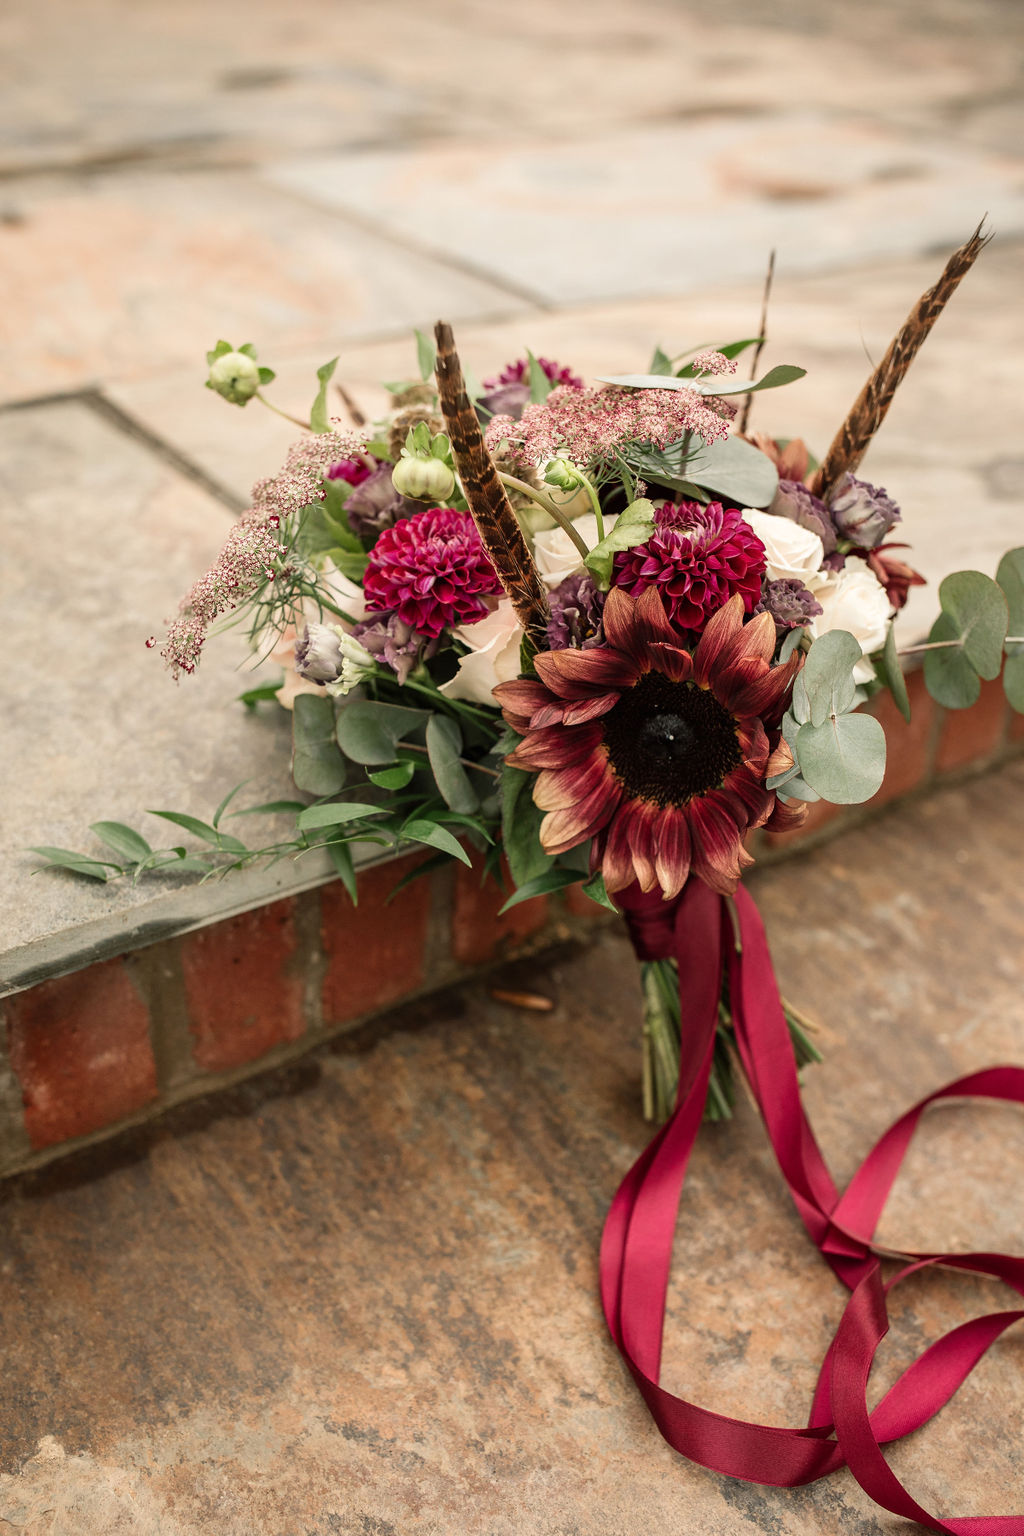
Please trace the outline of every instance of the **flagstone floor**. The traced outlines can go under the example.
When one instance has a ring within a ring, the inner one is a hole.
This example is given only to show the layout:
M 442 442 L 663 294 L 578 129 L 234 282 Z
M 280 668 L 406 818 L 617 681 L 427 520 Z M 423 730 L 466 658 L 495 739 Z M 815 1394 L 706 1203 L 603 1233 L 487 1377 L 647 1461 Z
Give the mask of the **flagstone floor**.
M 768 248 L 779 250 L 766 363 L 801 362 L 809 377 L 757 405 L 755 424 L 824 445 L 909 305 L 984 212 L 998 232 L 913 369 L 864 468 L 902 501 L 916 561 L 931 579 L 906 621 L 926 627 L 941 574 L 965 563 L 990 571 L 1022 525 L 1024 9 L 1013 0 L 737 0 L 718 10 L 686 0 L 520 0 L 514 8 L 468 0 L 223 0 L 8 0 L 0 12 L 0 493 L 7 539 L 2 948 L 52 964 L 118 932 L 183 922 L 180 892 L 132 893 L 29 878 L 28 843 L 77 843 L 90 821 L 165 805 L 204 816 L 228 786 L 250 775 L 255 799 L 284 789 L 286 721 L 242 718 L 230 638 L 202 675 L 175 691 L 142 645 L 218 545 L 253 480 L 276 467 L 293 433 L 267 412 L 232 410 L 202 388 L 203 354 L 220 335 L 257 342 L 285 408 L 308 409 L 313 367 L 340 352 L 339 374 L 367 407 L 412 365 L 408 329 L 446 315 L 478 374 L 528 345 L 591 373 L 643 364 L 654 341 L 673 349 L 752 331 Z M 450 1536 L 638 1536 L 651 1530 L 870 1536 L 893 1528 L 846 1477 L 792 1494 L 753 1489 L 686 1467 L 661 1444 L 605 1339 L 595 1299 L 595 1248 L 611 1191 L 647 1134 L 635 1113 L 637 990 L 623 939 L 610 933 L 594 951 L 557 955 L 524 981 L 557 1002 L 550 1015 L 509 1011 L 478 986 L 394 1016 L 368 1035 L 0 1193 L 0 1298 L 4 1343 L 0 1524 L 36 1536 Z M 787 993 L 828 1024 L 828 1063 L 807 1078 L 811 1110 L 839 1176 L 907 1100 L 977 1063 L 1024 1056 L 1020 898 L 1024 773 L 1020 764 L 886 818 L 757 881 Z M 665 1373 L 670 1384 L 724 1410 L 799 1423 L 839 1297 L 806 1248 L 746 1107 L 733 1127 L 704 1133 L 682 1222 Z M 890 1232 L 904 1241 L 1020 1247 L 1020 1116 L 949 1108 L 927 1125 L 897 1197 Z M 960 1515 L 1022 1506 L 1020 1342 L 1009 1336 L 937 1424 L 893 1455 L 926 1501 Z M 900 1336 L 914 1343 L 984 1291 L 933 1279 L 905 1298 Z
M 501 979 L 552 998 L 550 1014 L 509 1009 L 478 985 L 406 1010 L 365 1035 L 9 1188 L 0 1198 L 4 1408 L 0 1475 L 0 1527 L 53 1536 L 361 1536 L 643 1536 L 652 1530 L 780 1536 L 880 1536 L 894 1529 L 845 1474 L 796 1493 L 746 1486 L 688 1466 L 662 1443 L 605 1334 L 596 1296 L 596 1247 L 612 1189 L 648 1137 L 638 1114 L 637 986 L 625 940 L 614 930 L 588 952 L 567 952 Z M 875 1136 L 909 1102 L 963 1071 L 1024 1055 L 1024 967 L 1019 908 L 1024 840 L 1024 765 L 1019 763 L 882 819 L 753 882 L 766 918 L 784 994 L 825 1025 L 826 1063 L 805 1075 L 809 1111 L 837 1177 L 845 1179 Z M 721 1411 L 796 1426 L 808 1409 L 816 1364 L 837 1318 L 841 1295 L 803 1237 L 751 1112 L 743 1105 L 734 1124 L 702 1132 L 680 1221 L 663 1378 L 673 1388 Z M 900 1181 L 881 1236 L 909 1246 L 1020 1249 L 1024 1117 L 1008 1109 L 955 1106 L 931 1113 Z M 1024 1504 L 1022 1340 L 1010 1333 L 941 1417 L 891 1457 L 925 1504 L 947 1514 L 1009 1513 Z M 936 1275 L 901 1296 L 876 1376 L 883 1379 L 940 1328 L 1010 1303 L 1001 1288 Z

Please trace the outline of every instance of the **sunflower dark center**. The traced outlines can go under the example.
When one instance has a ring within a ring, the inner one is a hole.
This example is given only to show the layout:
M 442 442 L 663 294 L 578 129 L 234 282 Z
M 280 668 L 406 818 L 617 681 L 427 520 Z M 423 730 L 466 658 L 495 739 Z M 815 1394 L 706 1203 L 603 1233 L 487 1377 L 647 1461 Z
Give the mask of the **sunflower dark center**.
M 649 799 L 661 805 L 680 805 L 721 785 L 728 773 L 742 762 L 735 719 L 710 691 L 690 682 L 675 682 L 657 671 L 646 672 L 604 718 L 604 740 L 612 767 L 630 797 Z

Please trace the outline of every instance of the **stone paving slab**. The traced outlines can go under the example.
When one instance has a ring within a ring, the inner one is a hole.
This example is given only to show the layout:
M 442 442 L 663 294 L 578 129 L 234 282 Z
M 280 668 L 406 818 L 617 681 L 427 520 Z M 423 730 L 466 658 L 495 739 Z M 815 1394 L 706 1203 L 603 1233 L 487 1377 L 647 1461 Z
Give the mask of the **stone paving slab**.
M 199 0 L 146 8 L 121 0 L 8 0 L 0 17 L 0 174 L 53 165 L 239 165 L 293 153 L 416 143 L 426 138 L 506 139 L 520 133 L 589 133 L 626 123 L 694 120 L 710 112 L 744 114 L 776 110 L 780 101 L 867 114 L 897 127 L 955 131 L 966 140 L 996 149 L 1019 150 L 1020 10 L 1011 0 L 947 0 L 927 7 L 927 27 L 917 6 L 866 0 L 855 8 L 796 0 L 738 0 L 719 14 L 693 0 L 633 0 L 626 15 L 620 0 L 521 0 L 514 9 L 445 0 L 432 6 L 428 26 L 416 0 L 310 0 L 286 10 L 272 0 L 227 0 L 213 8 Z
M 796 1492 L 751 1487 L 689 1466 L 663 1444 L 606 1337 L 596 1297 L 596 1244 L 614 1186 L 648 1138 L 637 1113 L 639 996 L 625 938 L 611 930 L 596 947 L 511 971 L 506 981 L 551 995 L 557 1007 L 547 1016 L 505 1009 L 478 985 L 402 1012 L 380 1029 L 53 1171 L 7 1187 L 0 1231 L 6 1410 L 0 1436 L 0 1520 L 51 1536 L 199 1536 L 450 1536 L 640 1536 L 654 1528 L 723 1536 L 889 1536 L 896 1528 L 845 1475 Z M 826 1024 L 827 1063 L 805 1075 L 808 1111 L 838 1178 L 845 1181 L 875 1135 L 911 1100 L 972 1067 L 1024 1056 L 1024 965 L 1019 941 L 1024 768 L 1019 764 L 850 833 L 829 848 L 755 878 L 785 995 Z M 667 1327 L 665 1383 L 711 1407 L 780 1424 L 801 1423 L 842 1295 L 805 1240 L 747 1106 L 732 1125 L 702 1132 L 682 1213 Z M 1024 1155 L 1023 1117 L 1009 1110 L 951 1105 L 927 1121 L 895 1191 L 883 1238 L 913 1245 L 1021 1249 L 1020 1210 L 1012 1181 Z M 1011 1334 L 995 1348 L 955 1404 L 891 1457 L 920 1499 L 948 1514 L 1008 1513 L 1021 1505 L 1021 1345 Z M 1002 1290 L 937 1274 L 902 1294 L 877 1369 L 876 1394 L 927 1339 L 971 1314 L 1007 1305 Z
M 273 184 L 299 190 L 324 206 L 365 215 L 397 238 L 416 238 L 438 248 L 443 243 L 517 287 L 562 305 L 629 296 L 672 295 L 759 276 L 772 246 L 787 269 L 801 274 L 919 252 L 937 244 L 956 244 L 986 211 L 1005 233 L 1024 231 L 1024 160 L 981 156 L 952 142 L 894 133 L 862 117 L 800 111 L 759 117 L 627 129 L 568 142 L 544 139 L 526 145 L 444 144 L 408 150 L 341 154 L 275 164 L 263 173 Z
M 914 364 L 864 464 L 864 474 L 889 488 L 905 512 L 904 536 L 914 545 L 913 558 L 931 585 L 914 591 L 903 621 L 906 635 L 927 630 L 937 609 L 936 584 L 948 571 L 967 566 L 993 573 L 1001 554 L 1024 539 L 1024 457 L 1020 453 L 1018 400 L 1024 377 L 1024 312 L 1019 301 L 1022 246 L 1000 233 L 963 283 Z M 785 436 L 802 435 L 818 453 L 823 452 L 867 375 L 919 294 L 937 277 L 946 251 L 932 255 L 808 277 L 781 263 L 775 282 L 763 367 L 790 361 L 808 368 L 807 378 L 757 398 L 750 425 Z M 643 369 L 656 342 L 671 350 L 751 334 L 759 320 L 761 279 L 716 287 L 695 295 L 518 315 L 501 323 L 457 325 L 457 341 L 466 363 L 482 378 L 528 347 L 587 374 Z M 198 386 L 194 372 L 178 372 L 110 385 L 111 396 L 121 407 L 158 432 L 241 499 L 254 481 L 279 466 L 294 431 L 258 405 L 232 409 Z M 368 413 L 380 412 L 388 402 L 380 381 L 407 377 L 416 370 L 411 336 L 344 346 L 337 375 Z M 279 371 L 272 398 L 297 415 L 307 410 L 319 352 L 280 356 L 264 351 Z
M 0 334 L 6 360 L 0 399 L 21 399 L 80 387 L 108 377 L 136 378 L 187 365 L 203 380 L 205 352 L 223 335 L 237 345 L 259 336 L 266 351 L 277 345 L 323 348 L 323 362 L 347 340 L 407 329 L 446 309 L 461 320 L 512 313 L 524 304 L 499 284 L 467 274 L 452 264 L 414 253 L 295 198 L 233 173 L 168 173 L 159 177 L 141 174 L 19 183 L 8 201 L 16 216 L 0 226 L 0 258 L 6 279 Z
M 153 807 L 208 817 L 231 785 L 249 777 L 245 804 L 289 795 L 289 718 L 280 710 L 251 717 L 231 702 L 246 685 L 247 650 L 241 636 L 224 635 L 218 643 L 219 661 L 176 688 L 145 641 L 216 552 L 230 524 L 231 514 L 80 402 L 0 413 L 0 495 L 5 532 L 2 605 L 11 641 L 4 686 L 2 876 L 4 981 L 47 964 L 56 971 L 80 950 L 85 964 L 95 944 L 125 949 L 140 927 L 155 938 L 170 926 L 268 900 L 292 866 L 284 865 L 254 894 L 245 882 L 232 889 L 216 883 L 197 891 L 194 877 L 104 885 L 53 872 L 30 875 L 38 859 L 25 850 L 32 843 L 100 852 L 87 827 L 98 819 L 122 820 L 139 827 L 155 846 L 172 846 L 182 839 L 177 830 L 144 813 Z M 293 874 L 297 884 L 325 875 L 312 869 Z

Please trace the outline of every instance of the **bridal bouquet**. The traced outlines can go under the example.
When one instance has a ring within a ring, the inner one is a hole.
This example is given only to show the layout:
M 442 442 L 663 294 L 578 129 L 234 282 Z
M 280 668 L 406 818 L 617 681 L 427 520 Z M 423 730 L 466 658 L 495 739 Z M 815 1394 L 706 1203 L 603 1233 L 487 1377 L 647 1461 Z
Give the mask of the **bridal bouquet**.
M 585 382 L 565 366 L 528 354 L 480 384 L 465 379 L 448 326 L 417 338 L 418 377 L 390 385 L 392 407 L 381 421 L 328 417 L 334 362 L 323 366 L 309 422 L 280 473 L 260 482 L 213 567 L 191 587 L 160 648 L 174 676 L 195 671 L 209 636 L 225 623 L 246 623 L 254 655 L 278 670 L 243 699 L 276 701 L 293 711 L 293 782 L 308 798 L 228 811 L 234 791 L 207 823 L 172 811 L 160 814 L 200 838 L 204 848 L 155 850 L 119 822 L 94 828 L 119 861 L 46 848 L 46 858 L 95 878 L 177 869 L 216 871 L 321 846 L 356 900 L 354 851 L 426 845 L 434 862 L 482 850 L 488 874 L 511 883 L 508 905 L 579 882 L 594 900 L 625 914 L 643 971 L 645 1111 L 663 1127 L 620 1189 L 606 1227 L 601 1279 L 608 1324 L 665 1436 L 688 1456 L 732 1475 L 794 1485 L 846 1464 L 884 1506 L 946 1531 L 898 1485 L 877 1448 L 934 1414 L 992 1338 L 949 1336 L 868 1415 L 861 1391 L 886 1315 L 873 1229 L 918 1112 L 904 1118 L 840 1200 L 801 1109 L 796 1068 L 817 1055 L 801 1018 L 779 999 L 758 918 L 740 882 L 753 829 L 794 827 L 819 797 L 845 806 L 871 798 L 885 774 L 885 738 L 877 719 L 857 707 L 883 687 L 910 718 L 900 655 L 921 651 L 927 688 L 947 708 L 967 707 L 1001 670 L 1011 704 L 1024 711 L 1024 548 L 1008 553 L 994 579 L 970 570 L 946 577 L 928 642 L 899 648 L 895 622 L 918 576 L 904 558 L 897 502 L 855 472 L 914 353 L 984 242 L 975 234 L 915 307 L 819 465 L 799 439 L 774 440 L 747 429 L 752 396 L 803 375 L 790 365 L 756 376 L 762 336 L 671 357 L 658 348 L 647 372 Z M 658 1384 L 661 1324 L 676 1205 L 700 1118 L 728 1114 L 735 1071 L 746 1074 L 808 1233 L 852 1293 L 806 1429 L 788 1431 L 724 1420 L 668 1394 Z M 209 387 L 237 406 L 262 401 L 273 376 L 250 347 L 221 342 L 209 355 Z M 228 818 L 275 811 L 294 816 L 294 835 L 254 849 L 223 829 Z M 906 1272 L 939 1261 L 1024 1283 L 1020 1261 L 988 1256 L 912 1255 Z M 1019 1069 L 999 1068 L 943 1091 L 1024 1099 Z

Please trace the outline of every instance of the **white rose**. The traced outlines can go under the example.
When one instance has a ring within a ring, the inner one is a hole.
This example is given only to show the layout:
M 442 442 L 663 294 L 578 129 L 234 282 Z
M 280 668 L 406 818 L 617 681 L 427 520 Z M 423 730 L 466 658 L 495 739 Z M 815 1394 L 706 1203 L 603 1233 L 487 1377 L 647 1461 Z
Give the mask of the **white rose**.
M 328 560 L 324 572 L 324 585 L 331 601 L 357 623 L 366 617 L 366 602 L 363 587 L 346 576 L 335 567 L 332 561 Z
M 495 685 L 518 678 L 520 671 L 520 650 L 523 634 L 510 600 L 503 597 L 492 612 L 476 623 L 457 627 L 453 632 L 456 639 L 470 647 L 469 653 L 460 658 L 458 673 L 438 690 L 449 698 L 487 705 L 495 703 L 492 694 Z
M 741 516 L 765 547 L 767 559 L 766 574 L 768 580 L 798 580 L 813 591 L 822 579 L 820 569 L 824 556 L 823 544 L 819 536 L 786 517 L 752 509 L 743 509 Z
M 534 538 L 534 552 L 537 568 L 545 584 L 552 590 L 568 577 L 584 570 L 582 556 L 567 532 L 559 526 L 536 534 Z M 578 532 L 589 552 L 599 542 L 596 516 L 593 513 L 573 519 L 572 526 Z M 609 532 L 617 518 L 605 516 L 604 521 L 605 533 Z
M 885 643 L 891 612 L 891 604 L 884 588 L 864 562 L 854 559 L 815 589 L 815 597 L 824 611 L 812 619 L 808 627 L 812 637 L 817 638 L 834 629 L 847 630 L 859 642 L 864 658 L 856 664 L 852 675 L 857 684 L 867 683 L 874 675 L 874 669 L 866 657 Z

